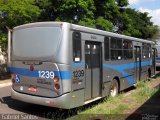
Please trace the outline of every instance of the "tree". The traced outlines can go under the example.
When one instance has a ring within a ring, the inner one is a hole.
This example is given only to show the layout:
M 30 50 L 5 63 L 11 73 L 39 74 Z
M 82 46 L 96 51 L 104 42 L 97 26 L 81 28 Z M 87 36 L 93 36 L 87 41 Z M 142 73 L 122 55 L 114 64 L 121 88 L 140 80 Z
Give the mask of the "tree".
M 128 18 L 130 18 L 130 22 L 128 24 L 129 26 L 124 29 L 123 34 L 124 32 L 124 35 L 127 30 L 130 34 L 130 36 L 141 38 L 146 39 L 152 38 L 154 37 L 154 33 L 155 35 L 158 31 L 158 27 L 151 22 L 151 17 L 148 16 L 148 13 L 142 13 L 138 11 L 134 10 L 136 9 L 127 8 L 126 11 Z
M 6 27 L 12 28 L 18 25 L 19 25 L 31 22 L 37 21 L 39 16 L 41 12 L 41 11 L 38 7 L 34 5 L 35 3 L 35 1 L 33 0 L 0 0 L 0 46 L 1 46 L 3 51 L 6 52 L 7 52 L 7 31 Z M 6 54 L 7 56 L 7 53 Z
M 91 26 L 93 27 L 95 26 L 91 25 L 94 20 L 93 21 L 94 17 L 93 11 L 95 11 L 94 2 L 93 0 L 60 0 L 38 0 L 36 3 L 39 7 L 43 9 L 41 18 L 45 21 L 49 20 L 54 21 L 64 21 L 72 23 L 84 25 L 84 24 L 87 25 L 86 23 L 92 22 L 87 26 Z
M 113 25 L 112 22 L 111 22 L 105 18 L 103 14 L 100 13 L 104 11 L 105 10 L 100 10 L 97 5 L 98 1 L 90 0 L 53 0 L 54 1 L 48 0 L 39 0 L 38 2 L 37 0 L 37 5 L 41 8 L 43 8 L 42 16 L 41 18 L 46 21 L 46 20 L 57 21 L 66 21 L 72 23 L 77 24 L 94 28 L 98 28 L 100 29 L 107 30 L 111 31 Z M 101 9 L 103 8 L 100 5 Z M 95 11 L 100 11 L 98 12 Z M 97 16 L 96 14 L 97 12 Z M 41 2 L 42 1 L 44 2 Z M 46 12 L 47 11 L 49 12 Z
M 58 8 L 61 4 L 61 0 L 36 0 L 35 3 L 36 6 L 39 7 L 40 11 L 41 9 L 41 14 L 39 18 L 39 21 L 55 21 L 57 17 L 59 14 Z
M 2 15 L 0 22 L 1 20 L 1 29 L 5 27 L 6 25 L 12 28 L 13 27 L 17 25 L 19 25 L 31 22 L 37 21 L 37 19 L 39 16 L 41 11 L 40 10 L 37 6 L 34 5 L 34 0 L 0 0 L 0 5 L 1 5 L 0 10 L 3 14 L 3 17 Z
M 157 31 L 157 26 L 153 25 L 151 21 L 151 17 L 148 17 L 148 13 L 142 13 L 133 9 L 125 7 L 128 5 L 128 0 L 0 0 L 0 44 L 6 48 L 7 42 L 6 35 L 7 31 L 6 30 L 6 26 L 10 27 L 8 28 L 12 28 L 15 26 L 31 22 L 40 21 L 64 21 L 72 23 L 86 26 L 103 30 L 108 31 L 113 31 L 113 30 L 118 33 L 127 35 L 135 37 L 142 38 L 146 39 L 154 37 Z
M 113 29 L 113 24 L 109 21 L 100 16 L 100 17 L 97 18 L 96 23 L 96 28 L 99 29 L 107 31 L 112 31 Z
M 97 18 L 101 17 L 105 20 L 106 20 L 112 24 L 108 24 L 108 28 L 106 29 L 105 30 L 110 31 L 113 31 L 109 29 L 112 25 L 112 29 L 116 27 L 118 31 L 116 32 L 120 33 L 122 25 L 123 25 L 122 22 L 123 7 L 127 6 L 128 5 L 128 1 L 126 0 L 95 0 L 95 4 L 96 10 L 94 13 L 95 15 L 95 19 L 99 19 Z M 104 24 L 102 20 L 101 25 L 102 26 L 104 26 L 100 28 L 98 29 L 101 29 L 102 28 L 104 31 L 103 27 L 107 28 L 106 27 L 105 21 Z

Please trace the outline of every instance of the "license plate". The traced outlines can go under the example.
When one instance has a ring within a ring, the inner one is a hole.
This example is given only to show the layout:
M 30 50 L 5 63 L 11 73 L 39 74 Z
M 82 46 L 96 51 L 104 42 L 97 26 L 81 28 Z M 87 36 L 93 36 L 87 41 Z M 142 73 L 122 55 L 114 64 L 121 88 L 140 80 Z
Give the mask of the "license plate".
M 37 87 L 35 86 L 29 86 L 28 91 L 35 92 L 37 92 Z

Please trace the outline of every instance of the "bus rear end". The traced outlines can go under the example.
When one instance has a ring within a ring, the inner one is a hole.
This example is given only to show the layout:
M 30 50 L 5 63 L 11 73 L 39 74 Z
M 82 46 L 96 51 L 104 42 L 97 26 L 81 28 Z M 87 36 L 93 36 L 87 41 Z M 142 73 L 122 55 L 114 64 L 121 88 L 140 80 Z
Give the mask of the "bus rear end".
M 68 65 L 59 63 L 57 60 L 59 47 L 63 38 L 63 24 L 44 24 L 38 23 L 36 24 L 32 24 L 21 26 L 14 28 L 13 32 L 12 41 L 12 60 L 10 69 L 12 73 L 12 90 L 11 94 L 13 99 L 15 99 L 26 102 L 55 107 L 62 108 L 71 108 L 75 105 L 66 101 L 70 101 L 72 95 L 70 94 L 71 88 L 71 73 Z M 64 83 L 66 84 L 64 87 Z

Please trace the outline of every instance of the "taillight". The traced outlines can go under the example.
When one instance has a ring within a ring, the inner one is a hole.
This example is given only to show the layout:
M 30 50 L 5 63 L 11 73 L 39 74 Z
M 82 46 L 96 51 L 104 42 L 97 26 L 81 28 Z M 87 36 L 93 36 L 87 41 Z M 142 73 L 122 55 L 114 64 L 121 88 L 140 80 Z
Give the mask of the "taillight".
M 55 90 L 59 90 L 60 88 L 59 81 L 59 77 L 55 76 L 53 80 L 55 84 L 54 87 Z
M 30 65 L 30 71 L 33 71 L 34 70 L 34 66 L 32 65 Z
M 59 84 L 55 84 L 54 87 L 55 90 L 59 90 L 60 89 L 60 85 Z
M 53 80 L 53 81 L 57 83 L 58 81 L 59 83 L 59 79 L 56 75 Z

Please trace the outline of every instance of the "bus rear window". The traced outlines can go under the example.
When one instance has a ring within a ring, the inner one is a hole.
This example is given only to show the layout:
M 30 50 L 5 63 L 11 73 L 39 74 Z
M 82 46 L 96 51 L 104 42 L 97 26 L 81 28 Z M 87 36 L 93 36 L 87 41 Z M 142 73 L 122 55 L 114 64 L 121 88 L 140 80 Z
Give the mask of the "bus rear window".
M 62 38 L 62 34 L 61 29 L 60 27 L 32 27 L 28 28 L 21 29 L 14 31 L 13 36 L 13 54 L 16 60 L 44 60 L 48 61 L 52 59 L 55 54 L 57 47 Z

